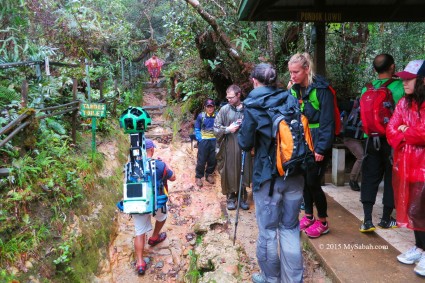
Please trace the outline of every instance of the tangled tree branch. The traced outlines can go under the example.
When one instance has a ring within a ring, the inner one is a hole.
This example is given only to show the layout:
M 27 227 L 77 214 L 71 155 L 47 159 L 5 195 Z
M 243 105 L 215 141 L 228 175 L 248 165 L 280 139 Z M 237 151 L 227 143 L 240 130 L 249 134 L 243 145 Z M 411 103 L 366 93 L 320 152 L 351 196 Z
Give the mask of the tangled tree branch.
M 220 43 L 224 46 L 226 50 L 228 55 L 236 62 L 241 71 L 245 71 L 245 66 L 240 55 L 237 51 L 232 45 L 229 39 L 226 34 L 222 31 L 217 22 L 214 16 L 211 15 L 203 9 L 198 0 L 184 0 L 189 4 L 195 9 L 198 13 L 213 29 L 219 37 Z

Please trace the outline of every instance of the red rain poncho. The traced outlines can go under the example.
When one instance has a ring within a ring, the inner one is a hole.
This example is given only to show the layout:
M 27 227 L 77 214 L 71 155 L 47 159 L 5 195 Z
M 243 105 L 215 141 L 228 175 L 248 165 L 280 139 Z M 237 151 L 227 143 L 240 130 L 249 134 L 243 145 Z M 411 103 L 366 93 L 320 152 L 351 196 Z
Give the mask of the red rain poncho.
M 417 103 L 412 102 L 412 106 L 408 108 L 407 101 L 404 96 L 399 102 L 391 119 L 386 129 L 388 142 L 394 148 L 393 179 L 393 183 L 397 222 L 400 227 L 406 227 L 415 230 L 425 231 L 425 103 L 422 104 L 419 116 Z M 401 125 L 406 125 L 408 128 L 404 133 L 397 129 Z
M 164 63 L 163 61 L 158 58 L 150 58 L 145 62 L 145 66 L 147 67 L 149 73 L 152 78 L 158 78 L 160 74 L 161 68 Z

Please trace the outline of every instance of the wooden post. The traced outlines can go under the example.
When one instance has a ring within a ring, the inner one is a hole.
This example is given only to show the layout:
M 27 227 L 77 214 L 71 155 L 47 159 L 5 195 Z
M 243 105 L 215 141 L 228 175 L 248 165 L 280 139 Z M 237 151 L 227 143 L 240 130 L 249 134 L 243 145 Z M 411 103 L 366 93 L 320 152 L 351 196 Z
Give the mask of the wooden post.
M 116 108 L 117 104 L 120 99 L 120 96 L 118 88 L 118 80 L 116 77 L 114 80 L 114 86 L 115 96 L 113 101 L 112 114 L 116 115 Z
M 21 93 L 21 106 L 25 108 L 26 106 L 27 108 L 28 98 L 28 84 L 27 80 L 23 80 L 22 84 Z
M 125 80 L 124 65 L 124 59 L 125 58 L 121 57 L 121 81 L 123 88 L 125 84 Z
M 101 77 L 99 80 L 99 87 L 100 101 L 103 101 L 103 91 L 104 81 L 104 77 Z
M 91 100 L 91 93 L 90 84 L 89 67 L 89 63 L 87 57 L 85 60 L 85 67 L 86 77 L 87 89 L 88 101 L 90 104 Z
M 320 23 L 315 23 L 314 25 L 316 29 L 317 40 L 315 46 L 315 51 L 314 62 L 316 66 L 316 73 L 322 75 L 322 76 L 326 76 L 326 65 L 325 54 L 326 38 L 325 40 L 326 32 L 326 24 L 323 22 L 318 22 Z
M 73 142 L 76 146 L 76 132 L 77 122 L 78 110 L 74 110 L 72 114 L 72 130 L 71 134 Z M 73 78 L 73 86 L 72 90 L 73 96 L 73 101 L 77 100 L 77 79 L 75 78 Z
M 132 63 L 130 60 L 129 67 L 129 83 L 131 87 L 132 85 Z
M 345 147 L 344 145 L 340 145 L 334 144 L 332 150 L 332 183 L 337 186 L 344 186 L 345 180 Z

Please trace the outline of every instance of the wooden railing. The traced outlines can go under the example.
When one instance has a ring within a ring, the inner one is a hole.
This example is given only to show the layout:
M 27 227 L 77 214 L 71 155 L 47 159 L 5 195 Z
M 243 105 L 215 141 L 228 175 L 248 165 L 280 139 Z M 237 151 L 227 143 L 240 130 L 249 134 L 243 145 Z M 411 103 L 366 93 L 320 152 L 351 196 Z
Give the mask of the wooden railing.
M 76 144 L 76 133 L 78 118 L 78 112 L 81 101 L 77 100 L 77 79 L 73 79 L 73 85 L 72 90 L 73 96 L 72 101 L 61 105 L 57 105 L 41 109 L 29 109 L 2 128 L 0 130 L 0 136 L 8 134 L 3 140 L 0 140 L 0 147 L 2 147 L 27 126 L 31 124 L 31 120 L 35 118 L 40 120 L 48 117 L 60 115 L 72 112 L 72 116 L 71 137 L 74 144 Z M 75 68 L 85 68 L 86 78 L 89 83 L 88 68 L 89 63 L 87 60 L 83 63 L 79 64 L 74 64 L 58 62 L 51 62 L 47 58 L 43 61 L 29 61 L 9 63 L 4 63 L 0 64 L 0 70 L 5 69 L 32 66 L 36 68 L 37 79 L 41 79 L 41 66 L 46 66 L 46 75 L 50 75 L 49 65 L 62 67 Z M 23 79 L 21 89 L 21 107 L 26 108 L 28 104 L 28 81 Z M 129 85 L 133 85 L 134 76 L 134 68 L 138 73 L 141 70 L 130 62 L 127 76 L 129 80 Z M 121 75 L 122 85 L 126 86 L 125 65 L 125 60 L 121 58 Z M 103 96 L 103 85 L 106 78 L 99 78 L 100 92 L 100 103 L 106 103 L 105 98 Z M 116 114 L 117 97 L 114 97 L 110 111 Z M 10 170 L 7 168 L 0 168 L 0 176 L 7 176 Z M 118 95 L 118 79 L 114 79 L 114 89 Z M 91 62 L 90 66 L 102 66 L 102 64 Z M 90 92 L 90 84 L 88 84 L 88 92 Z

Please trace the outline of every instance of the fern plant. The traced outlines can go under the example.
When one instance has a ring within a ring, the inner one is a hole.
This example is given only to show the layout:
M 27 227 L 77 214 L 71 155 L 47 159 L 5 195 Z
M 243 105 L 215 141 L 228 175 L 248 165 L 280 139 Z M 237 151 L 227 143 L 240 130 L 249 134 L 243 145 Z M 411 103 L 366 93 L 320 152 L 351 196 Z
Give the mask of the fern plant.
M 7 107 L 8 106 L 17 106 L 20 101 L 20 94 L 19 94 L 15 91 L 4 86 L 0 86 L 0 109 L 3 109 Z

